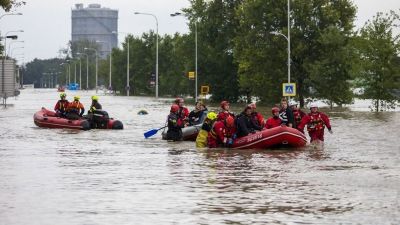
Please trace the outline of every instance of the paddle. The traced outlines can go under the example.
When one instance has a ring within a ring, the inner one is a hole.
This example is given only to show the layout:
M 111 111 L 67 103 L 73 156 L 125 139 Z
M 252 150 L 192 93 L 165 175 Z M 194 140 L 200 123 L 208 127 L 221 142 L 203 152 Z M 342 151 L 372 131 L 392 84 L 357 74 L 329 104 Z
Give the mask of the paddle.
M 160 130 L 168 126 L 163 126 L 165 127 L 162 127 L 158 129 L 153 129 L 148 131 L 144 133 L 144 136 L 146 139 L 154 135 Z

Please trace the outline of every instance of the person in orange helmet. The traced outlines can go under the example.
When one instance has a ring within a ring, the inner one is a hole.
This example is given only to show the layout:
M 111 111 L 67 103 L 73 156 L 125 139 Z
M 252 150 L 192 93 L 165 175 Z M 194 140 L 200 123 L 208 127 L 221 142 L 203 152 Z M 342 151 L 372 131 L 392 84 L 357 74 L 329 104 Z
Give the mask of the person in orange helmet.
M 175 104 L 179 106 L 178 114 L 179 118 L 181 118 L 184 122 L 185 124 L 189 122 L 189 112 L 188 108 L 184 107 L 184 99 L 182 98 L 176 98 L 175 103 Z
M 183 136 L 182 135 L 182 128 L 184 127 L 183 120 L 179 117 L 178 112 L 179 114 L 179 107 L 176 103 L 171 106 L 170 113 L 168 116 L 167 123 L 168 129 L 167 133 L 167 137 L 166 139 L 170 141 L 181 141 Z
M 233 113 L 229 111 L 230 107 L 230 103 L 227 101 L 225 100 L 220 103 L 220 105 L 221 109 L 219 113 L 218 114 L 217 120 L 220 121 L 221 121 L 225 120 L 228 116 L 232 116 L 233 118 L 235 117 L 234 113 Z
M 210 148 L 225 147 L 229 147 L 233 144 L 233 140 L 236 132 L 235 125 L 235 120 L 232 116 L 228 116 L 225 120 L 215 122 L 212 129 L 211 130 L 208 134 L 208 147 Z
M 267 119 L 266 124 L 265 122 L 265 127 L 266 129 L 270 129 L 276 127 L 281 126 L 282 122 L 280 118 L 279 117 L 279 111 L 280 111 L 278 107 L 273 107 L 272 110 L 272 114 L 273 116 Z

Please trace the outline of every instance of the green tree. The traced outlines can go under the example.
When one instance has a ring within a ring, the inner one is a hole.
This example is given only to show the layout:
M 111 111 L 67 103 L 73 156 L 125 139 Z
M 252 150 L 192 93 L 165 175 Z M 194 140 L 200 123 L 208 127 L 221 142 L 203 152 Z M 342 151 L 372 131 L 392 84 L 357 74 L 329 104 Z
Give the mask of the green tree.
M 396 97 L 392 95 L 390 91 L 399 87 L 400 85 L 400 66 L 398 62 L 398 56 L 400 52 L 400 45 L 399 41 L 400 35 L 395 35 L 393 29 L 399 19 L 399 15 L 392 11 L 390 14 L 377 13 L 372 20 L 367 22 L 365 26 L 360 31 L 360 36 L 358 40 L 357 45 L 359 51 L 360 69 L 358 79 L 358 85 L 364 89 L 364 93 L 362 97 L 366 99 L 372 99 L 373 103 L 373 108 L 376 112 L 385 108 L 390 108 L 395 106 L 396 101 Z
M 322 51 L 319 52 L 319 58 L 309 64 L 305 65 L 310 74 L 311 86 L 315 89 L 314 97 L 321 99 L 325 99 L 332 109 L 334 103 L 340 106 L 343 104 L 348 104 L 352 102 L 353 96 L 350 83 L 351 77 L 352 66 L 354 62 L 354 57 L 353 50 L 349 36 L 345 35 L 336 27 L 327 27 L 318 39 Z
M 11 0 L 1 0 L 0 2 L 0 6 L 7 12 L 8 12 L 14 7 L 18 7 L 26 4 L 26 2 L 25 1 Z
M 199 57 L 198 62 L 198 78 L 199 84 L 209 85 L 213 100 L 218 101 L 223 99 L 227 99 L 235 102 L 239 96 L 238 80 L 237 71 L 238 66 L 233 57 L 233 52 L 234 44 L 233 39 L 236 35 L 237 29 L 239 22 L 236 15 L 237 8 L 240 7 L 243 0 L 216 0 L 212 1 L 196 0 L 190 0 L 191 8 L 184 10 L 190 18 L 190 25 L 191 35 L 193 35 L 195 27 L 194 24 L 197 20 Z
M 49 75 L 46 75 L 46 73 L 53 73 L 52 78 L 55 83 L 56 79 L 58 84 L 64 84 L 65 80 L 65 76 L 64 69 L 59 65 L 64 62 L 66 62 L 62 59 L 54 58 L 52 59 L 44 59 L 46 60 L 39 59 L 35 59 L 25 65 L 22 69 L 22 73 L 24 77 L 24 84 L 33 84 L 37 88 L 41 87 L 42 81 L 50 79 Z
M 344 50 L 334 48 L 342 43 L 348 43 L 351 33 L 356 10 L 351 1 L 347 0 L 296 0 L 291 3 L 292 8 L 290 13 L 291 19 L 291 81 L 297 83 L 298 98 L 302 107 L 306 97 L 314 97 L 310 90 L 316 90 L 319 97 L 328 98 L 329 101 L 341 104 L 349 101 L 349 93 L 335 88 L 329 92 L 323 91 L 326 87 L 325 81 L 335 80 L 335 85 L 343 85 L 348 88 L 346 78 L 350 76 L 347 63 L 341 57 L 348 59 L 348 53 Z M 260 96 L 262 100 L 275 102 L 281 94 L 281 82 L 287 82 L 287 42 L 283 37 L 271 35 L 273 31 L 287 35 L 287 0 L 272 1 L 250 0 L 244 2 L 238 11 L 240 24 L 235 41 L 235 58 L 239 63 L 240 85 L 242 89 L 250 91 L 252 95 Z M 341 67 L 339 76 L 333 69 L 328 73 L 324 70 L 328 67 Z M 334 51 L 336 55 L 334 59 L 330 59 L 326 53 Z M 340 96 L 338 99 L 333 96 Z M 340 38 L 336 42 L 335 38 Z

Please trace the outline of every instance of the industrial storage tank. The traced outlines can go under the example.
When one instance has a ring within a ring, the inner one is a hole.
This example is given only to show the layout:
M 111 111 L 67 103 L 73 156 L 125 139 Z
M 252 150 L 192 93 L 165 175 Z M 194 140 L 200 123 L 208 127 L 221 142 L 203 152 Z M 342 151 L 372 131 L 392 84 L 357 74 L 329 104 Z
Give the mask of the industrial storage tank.
M 90 4 L 85 8 L 83 4 L 76 4 L 71 13 L 72 36 L 71 40 L 73 42 L 81 40 L 88 40 L 92 42 L 97 42 L 100 47 L 100 51 L 99 53 L 100 57 L 105 58 L 110 52 L 110 47 L 115 49 L 118 45 L 118 37 L 117 33 L 113 33 L 114 31 L 118 32 L 118 10 L 114 10 L 109 8 L 100 7 L 102 6 L 99 4 Z

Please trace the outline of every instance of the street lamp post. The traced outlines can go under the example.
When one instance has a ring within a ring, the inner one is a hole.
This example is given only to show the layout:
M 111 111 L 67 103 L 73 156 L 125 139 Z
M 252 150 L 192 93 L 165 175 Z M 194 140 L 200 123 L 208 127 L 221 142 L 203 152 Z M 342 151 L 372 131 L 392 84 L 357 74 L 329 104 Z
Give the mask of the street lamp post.
M 10 57 L 14 56 L 13 55 L 14 50 L 20 49 L 24 49 L 24 47 L 22 46 L 20 47 L 18 47 L 11 49 L 10 53 Z
M 25 42 L 21 40 L 19 41 L 13 41 L 8 44 L 8 48 L 7 48 L 9 52 L 11 48 L 11 46 L 15 43 L 23 43 Z M 7 55 L 9 55 L 8 53 Z
M 76 79 L 77 73 L 76 62 L 74 62 L 74 86 L 76 83 Z
M 110 53 L 109 58 L 109 89 L 112 90 L 112 51 L 111 40 L 110 42 L 100 41 L 95 41 L 98 43 L 108 43 L 109 45 L 109 49 Z
M 98 88 L 98 53 L 96 49 L 92 48 L 86 48 L 85 46 L 84 50 L 91 50 L 95 51 L 96 59 L 96 65 L 95 80 L 95 84 L 96 92 L 97 94 Z
M 5 74 L 5 68 L 6 50 L 6 42 L 7 38 L 9 38 L 7 35 L 4 36 L 5 39 L 4 52 L 2 60 L 2 72 L 1 70 L 2 76 L 2 93 L 3 91 L 1 98 L 2 96 L 3 100 L 4 106 L 6 102 L 6 93 L 4 92 L 5 86 L 4 82 Z M 5 16 L 18 15 L 22 15 L 22 13 L 8 13 L 0 16 L 0 20 L 1 19 Z M 9 37 L 11 38 L 14 39 L 17 39 L 17 36 L 16 36 Z
M 127 96 L 129 96 L 129 92 L 130 88 L 129 81 L 130 77 L 129 79 L 129 54 L 130 56 L 129 52 L 130 54 L 129 41 L 129 37 L 127 40 L 127 82 L 126 86 Z M 114 31 L 111 33 L 120 33 L 127 34 L 129 33 L 122 32 L 118 32 Z
M 288 83 L 290 83 L 290 69 L 291 65 L 290 58 L 291 53 L 290 46 L 290 0 L 288 0 L 287 5 L 288 10 L 287 14 L 288 14 L 287 24 L 288 34 L 287 36 L 279 32 L 270 32 L 271 34 L 276 35 L 280 35 L 284 37 L 287 40 L 288 44 Z
M 81 73 L 82 72 L 81 69 L 81 58 L 79 58 L 79 83 L 80 81 L 79 86 L 80 91 L 82 87 L 80 86 L 82 86 Z
M 155 19 L 156 23 L 156 98 L 158 98 L 158 21 L 157 17 L 153 14 L 147 13 L 136 12 L 133 14 L 138 15 L 146 15 L 151 16 Z
M 7 56 L 7 48 L 6 50 L 7 44 L 7 38 L 6 38 L 5 38 L 4 43 L 4 54 L 6 58 Z M 6 32 L 5 37 L 10 33 L 16 33 L 25 32 L 22 30 L 17 30 L 13 31 L 10 31 Z
M 197 102 L 198 92 L 198 46 L 197 29 L 197 22 L 198 24 L 197 18 L 194 24 L 195 24 L 195 102 Z M 169 15 L 173 17 L 178 16 L 186 16 L 181 14 L 183 13 L 177 12 L 173 14 L 171 14 Z
M 70 80 L 70 64 L 68 63 L 62 63 L 59 65 L 68 65 L 68 67 L 66 67 L 67 71 L 66 77 L 66 81 L 65 81 L 67 86 L 68 84 L 69 86 Z
M 88 68 L 89 63 L 88 58 L 88 54 L 84 53 L 76 53 L 79 55 L 86 55 L 86 90 L 88 90 L 88 81 L 89 67 Z

